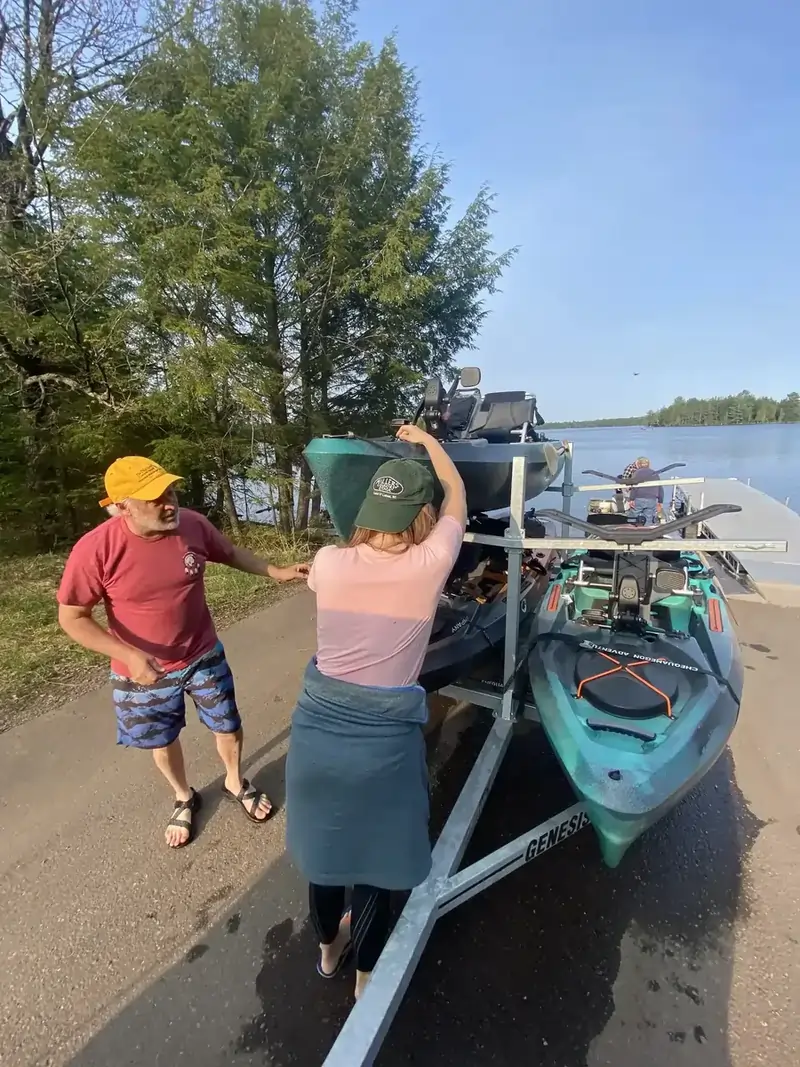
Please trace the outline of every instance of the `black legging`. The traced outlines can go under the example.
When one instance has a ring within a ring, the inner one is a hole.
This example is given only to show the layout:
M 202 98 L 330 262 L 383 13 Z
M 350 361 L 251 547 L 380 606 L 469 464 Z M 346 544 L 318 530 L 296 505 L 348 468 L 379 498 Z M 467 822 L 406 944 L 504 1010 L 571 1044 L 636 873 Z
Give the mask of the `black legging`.
M 355 885 L 352 892 L 351 911 L 351 939 L 356 956 L 356 966 L 359 971 L 372 972 L 387 941 L 390 923 L 390 891 L 366 885 Z M 310 916 L 320 943 L 327 945 L 335 940 L 344 910 L 346 887 L 321 886 L 312 883 L 309 888 Z

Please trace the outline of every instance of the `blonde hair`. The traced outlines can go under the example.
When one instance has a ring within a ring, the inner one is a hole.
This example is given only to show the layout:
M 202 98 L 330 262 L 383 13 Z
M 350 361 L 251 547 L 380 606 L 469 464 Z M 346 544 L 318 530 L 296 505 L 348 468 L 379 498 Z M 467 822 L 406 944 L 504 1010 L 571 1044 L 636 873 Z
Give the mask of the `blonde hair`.
M 649 458 L 645 457 L 639 457 L 636 462 L 637 462 L 637 466 L 642 467 L 650 467 L 650 462 Z
M 356 547 L 364 544 L 368 544 L 378 539 L 392 538 L 392 545 L 404 545 L 404 551 L 425 541 L 432 531 L 437 521 L 436 513 L 430 505 L 425 505 L 419 512 L 411 524 L 402 532 L 395 534 L 389 534 L 359 526 L 355 527 L 347 544 L 348 547 Z

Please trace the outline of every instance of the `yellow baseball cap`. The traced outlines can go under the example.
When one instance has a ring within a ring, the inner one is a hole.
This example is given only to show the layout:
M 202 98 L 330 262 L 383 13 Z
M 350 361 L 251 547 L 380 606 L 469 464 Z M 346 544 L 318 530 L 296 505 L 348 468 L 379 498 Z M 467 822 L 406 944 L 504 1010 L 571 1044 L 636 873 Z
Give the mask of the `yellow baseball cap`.
M 106 471 L 104 479 L 107 496 L 99 502 L 102 508 L 129 498 L 145 501 L 157 500 L 170 486 L 181 480 L 180 476 L 168 472 L 158 464 L 146 457 L 134 456 L 127 456 L 114 461 Z

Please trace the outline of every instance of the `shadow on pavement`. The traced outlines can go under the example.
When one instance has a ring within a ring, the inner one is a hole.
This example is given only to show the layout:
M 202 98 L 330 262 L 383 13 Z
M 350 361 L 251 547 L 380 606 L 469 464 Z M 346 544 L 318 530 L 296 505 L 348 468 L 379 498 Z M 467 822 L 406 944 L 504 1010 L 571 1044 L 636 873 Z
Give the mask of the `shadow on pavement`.
M 736 788 L 732 758 L 728 753 L 681 807 L 631 851 L 617 872 L 602 868 L 592 832 L 587 830 L 475 898 L 438 923 L 377 1062 L 380 1067 L 477 1067 L 494 1063 L 562 1067 L 694 1064 L 729 1065 L 727 1020 L 735 920 L 747 906 L 742 862 L 761 829 Z M 327 983 L 315 975 L 315 940 L 306 919 L 305 888 L 283 856 L 237 905 L 237 910 L 205 933 L 180 962 L 131 1001 L 72 1061 L 72 1067 L 152 1067 L 190 1063 L 197 1067 L 320 1066 L 351 1006 L 352 970 Z M 467 855 L 467 863 L 574 802 L 573 796 L 540 732 L 530 729 L 512 743 Z M 487 731 L 482 720 L 470 728 L 439 779 L 434 799 L 434 825 L 438 833 Z

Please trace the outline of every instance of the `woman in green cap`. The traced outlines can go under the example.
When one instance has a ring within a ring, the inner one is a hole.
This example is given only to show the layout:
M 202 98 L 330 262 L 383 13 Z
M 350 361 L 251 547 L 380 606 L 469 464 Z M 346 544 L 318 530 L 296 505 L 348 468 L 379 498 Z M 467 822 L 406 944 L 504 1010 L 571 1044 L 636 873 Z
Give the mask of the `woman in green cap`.
M 418 682 L 439 598 L 459 553 L 466 524 L 466 498 L 462 479 L 439 442 L 415 425 L 405 425 L 396 434 L 400 440 L 423 446 L 445 495 L 437 516 L 433 506 L 434 478 L 427 466 L 413 460 L 389 460 L 375 472 L 348 545 L 324 547 L 317 555 L 307 581 L 317 598 L 317 655 L 308 666 L 294 715 L 286 771 L 287 847 L 310 884 L 310 914 L 321 946 L 316 968 L 323 977 L 333 977 L 353 952 L 356 960 L 356 998 L 360 995 L 384 946 L 390 926 L 390 891 L 408 891 L 425 880 L 431 868 L 427 769 L 423 730 L 428 714 L 426 694 Z M 351 908 L 345 912 L 346 889 L 352 888 Z

